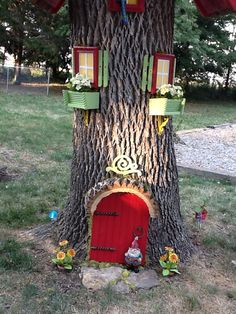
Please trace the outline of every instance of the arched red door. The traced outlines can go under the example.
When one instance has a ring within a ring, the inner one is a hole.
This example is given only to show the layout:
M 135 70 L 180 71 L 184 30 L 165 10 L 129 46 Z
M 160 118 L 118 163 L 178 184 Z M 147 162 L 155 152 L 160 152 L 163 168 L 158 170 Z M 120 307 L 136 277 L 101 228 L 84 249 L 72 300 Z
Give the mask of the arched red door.
M 98 205 L 93 215 L 91 240 L 90 249 L 90 260 L 94 260 L 100 262 L 110 262 L 124 264 L 124 255 L 130 246 L 134 238 L 134 233 L 141 235 L 138 242 L 143 256 L 143 264 L 145 263 L 145 259 L 147 239 L 149 219 L 149 211 L 147 205 L 141 198 L 134 194 L 123 192 L 117 192 L 119 193 L 114 193 L 102 199 Z

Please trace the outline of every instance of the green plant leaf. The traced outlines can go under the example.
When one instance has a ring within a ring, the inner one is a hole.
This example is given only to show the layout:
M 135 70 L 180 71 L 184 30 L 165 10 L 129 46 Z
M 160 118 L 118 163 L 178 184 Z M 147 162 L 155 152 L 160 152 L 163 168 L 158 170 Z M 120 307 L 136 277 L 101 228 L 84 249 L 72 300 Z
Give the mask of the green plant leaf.
M 163 269 L 162 272 L 163 277 L 164 276 L 168 276 L 170 273 L 171 272 L 167 269 Z
M 56 259 L 52 259 L 51 261 L 53 262 L 51 263 L 58 264 L 58 260 Z
M 65 265 L 64 264 L 64 268 L 70 270 L 72 270 L 72 265 L 67 265 L 69 264 Z
M 166 266 L 166 262 L 160 260 L 159 262 L 162 267 L 165 268 Z
M 170 271 L 175 273 L 182 274 L 177 270 L 179 269 L 172 269 Z

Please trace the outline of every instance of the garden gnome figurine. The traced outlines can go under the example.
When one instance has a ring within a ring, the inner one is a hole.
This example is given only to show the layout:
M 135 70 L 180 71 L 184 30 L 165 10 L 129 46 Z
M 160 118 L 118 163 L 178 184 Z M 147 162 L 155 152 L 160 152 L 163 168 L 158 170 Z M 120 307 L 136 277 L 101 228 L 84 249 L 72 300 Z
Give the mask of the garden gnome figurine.
M 125 261 L 127 265 L 128 269 L 132 270 L 137 273 L 138 271 L 139 273 L 139 269 L 138 269 L 141 264 L 142 260 L 142 254 L 139 248 L 138 241 L 138 237 L 135 237 L 133 242 L 132 242 L 131 246 L 125 254 Z

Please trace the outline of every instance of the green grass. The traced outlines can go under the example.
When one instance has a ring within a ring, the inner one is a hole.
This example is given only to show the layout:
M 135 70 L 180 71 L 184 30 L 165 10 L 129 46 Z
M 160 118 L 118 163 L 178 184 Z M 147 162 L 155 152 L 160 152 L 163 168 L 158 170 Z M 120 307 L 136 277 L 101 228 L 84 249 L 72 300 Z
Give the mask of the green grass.
M 35 154 L 42 155 L 50 160 L 54 160 L 58 161 L 58 156 L 61 154 L 59 162 L 70 159 L 71 152 L 72 130 L 71 124 L 72 113 L 63 104 L 62 97 L 58 96 L 49 97 L 42 95 L 37 96 L 33 95 L 28 95 L 8 94 L 0 93 L 0 117 L 1 121 L 0 126 L 1 144 L 17 151 L 28 151 Z
M 227 236 L 222 237 L 222 234 L 220 234 L 215 232 L 211 232 L 207 234 L 206 235 L 203 239 L 203 244 L 208 247 L 216 249 L 219 247 L 223 248 L 223 249 L 231 251 L 236 252 L 236 235 L 234 234 L 233 233 Z
M 62 166 L 54 167 L 47 169 L 39 169 L 32 173 L 23 176 L 21 179 L 13 181 L 0 183 L 0 223 L 9 226 L 18 227 L 30 225 L 34 223 L 43 222 L 48 220 L 48 212 L 53 208 L 62 208 L 66 201 L 67 193 L 69 186 L 69 172 L 70 174 L 69 164 L 62 164 Z
M 217 125 L 232 122 L 236 122 L 236 107 L 235 103 L 231 102 L 214 102 L 187 102 L 185 109 L 184 116 L 177 116 L 173 118 L 174 124 L 176 130 L 180 130 L 206 127 L 212 125 Z
M 0 93 L 0 123 L 1 145 L 5 149 L 2 162 L 12 171 L 21 176 L 16 180 L 7 182 L 0 182 L 0 224 L 16 227 L 26 226 L 35 223 L 43 222 L 48 220 L 47 214 L 53 208 L 62 208 L 65 203 L 69 186 L 70 162 L 72 151 L 72 110 L 68 111 L 63 104 L 62 97 L 58 96 L 49 97 L 40 95 L 41 96 L 9 94 Z
M 34 284 L 28 283 L 30 284 L 25 284 L 27 285 L 23 288 L 22 295 L 22 296 L 25 301 L 25 302 L 29 301 L 34 297 L 39 295 L 40 294 L 40 290 L 39 290 L 38 286 L 37 286 Z
M 233 183 L 226 181 L 220 181 L 202 178 L 203 177 L 183 175 L 185 176 L 180 176 L 180 191 L 181 207 L 183 212 L 188 219 L 191 219 L 193 216 L 194 210 L 205 202 L 208 206 L 209 216 L 214 219 L 214 216 L 217 212 L 217 218 L 220 222 L 224 224 L 229 223 L 236 225 L 236 217 L 235 213 L 236 203 L 236 187 Z M 191 198 L 191 202 L 189 201 Z
M 24 250 L 23 245 L 18 243 L 16 240 L 12 239 L 8 239 L 0 242 L 0 269 L 9 270 L 15 270 L 19 271 L 22 270 L 27 271 L 32 270 L 33 264 L 32 257 Z
M 192 312 L 196 310 L 200 310 L 201 308 L 201 304 L 199 300 L 198 301 L 198 297 L 193 294 L 191 294 L 187 293 L 185 297 L 186 299 L 187 307 L 190 312 Z

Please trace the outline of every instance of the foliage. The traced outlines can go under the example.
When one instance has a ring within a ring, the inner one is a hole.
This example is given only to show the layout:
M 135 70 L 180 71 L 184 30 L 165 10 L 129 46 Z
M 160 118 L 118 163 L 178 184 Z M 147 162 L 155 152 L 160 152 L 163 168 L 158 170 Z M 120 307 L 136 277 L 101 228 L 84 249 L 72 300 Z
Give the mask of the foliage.
M 182 99 L 183 97 L 183 91 L 181 86 L 179 86 L 168 84 L 164 84 L 157 90 L 156 95 L 158 97 L 172 99 Z
M 209 84 L 202 84 L 200 85 L 190 85 L 186 91 L 186 97 L 189 101 L 190 100 L 200 101 L 204 99 L 205 101 L 214 100 L 231 101 L 235 101 L 236 99 L 236 88 L 232 87 L 227 90 L 222 86 L 219 87 L 215 86 L 209 86 Z
M 201 16 L 192 2 L 185 0 L 177 0 L 175 14 L 175 28 L 174 51 L 177 58 L 177 77 L 187 86 L 194 81 L 201 83 L 209 84 L 211 79 L 216 86 L 222 85 L 217 75 L 221 76 L 224 80 L 224 86 L 227 88 L 234 85 L 233 79 L 234 69 L 236 62 L 236 53 L 235 49 L 236 39 L 233 26 L 236 21 L 235 15 L 218 16 L 215 18 L 205 18 Z
M 53 80 L 65 81 L 66 76 L 68 75 L 71 58 L 69 53 L 70 49 L 70 45 L 69 34 L 70 30 L 69 25 L 69 19 L 68 14 L 67 7 L 63 7 L 57 14 L 53 15 L 40 11 L 37 6 L 38 13 L 41 17 L 45 15 L 46 20 L 43 24 L 39 26 L 41 30 L 36 34 L 29 39 L 25 48 L 27 53 L 26 65 L 37 64 L 45 64 L 46 67 L 52 68 Z M 38 18 L 36 21 L 37 25 L 39 23 Z M 34 5 L 33 7 L 34 11 L 35 9 Z
M 180 272 L 178 270 L 179 257 L 178 256 L 174 251 L 175 250 L 171 247 L 165 247 L 165 254 L 161 255 L 160 258 L 159 262 L 162 268 L 162 275 L 164 276 L 168 276 L 172 274 L 172 273 L 176 273 L 180 274 Z
M 61 266 L 65 269 L 70 270 L 72 270 L 73 266 L 73 257 L 75 257 L 76 253 L 74 249 L 70 248 L 69 248 L 67 239 L 59 242 L 59 247 L 55 250 L 56 256 L 57 257 L 52 259 L 52 263 L 57 264 L 55 265 Z
M 37 6 L 37 9 L 31 0 L 2 0 L 0 3 L 0 32 L 1 30 L 0 46 L 4 47 L 6 52 L 13 55 L 17 65 L 30 65 L 34 64 L 41 65 L 45 65 L 52 68 L 54 77 L 59 70 L 59 69 L 68 71 L 69 53 L 69 21 L 66 6 L 55 15 L 52 15 L 40 10 Z M 17 76 L 21 76 L 19 72 Z
M 91 89 L 91 83 L 89 79 L 79 73 L 78 72 L 75 76 L 70 79 L 66 86 L 68 86 L 66 87 L 72 91 L 77 91 L 81 92 L 90 91 Z

